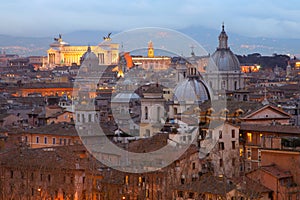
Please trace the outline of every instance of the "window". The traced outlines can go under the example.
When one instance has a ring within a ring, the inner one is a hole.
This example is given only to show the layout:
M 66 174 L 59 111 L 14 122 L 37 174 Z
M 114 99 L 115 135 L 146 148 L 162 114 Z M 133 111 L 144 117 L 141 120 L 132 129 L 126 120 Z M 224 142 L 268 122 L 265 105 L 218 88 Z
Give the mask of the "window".
M 178 197 L 183 197 L 183 191 L 178 191 Z
M 51 176 L 52 175 L 48 174 L 48 182 L 51 182 Z
M 174 115 L 177 115 L 178 113 L 178 109 L 176 108 L 174 108 Z
M 56 144 L 56 138 L 52 138 L 52 144 Z
M 98 53 L 99 64 L 104 64 L 104 53 Z
M 219 162 L 219 166 L 222 167 L 223 167 L 223 159 L 220 159 Z
M 65 138 L 64 140 L 64 145 L 68 144 L 67 143 L 67 140 Z
M 219 133 L 219 139 L 222 139 L 222 130 L 220 130 Z
M 247 140 L 250 144 L 252 141 L 252 133 L 247 133 Z
M 129 182 L 129 178 L 127 174 L 124 179 L 125 184 L 127 185 Z
M 44 144 L 47 144 L 48 140 L 47 141 L 47 137 L 44 137 Z
M 43 181 L 43 174 L 40 174 L 40 181 Z
M 241 148 L 239 149 L 240 157 L 243 157 L 243 148 Z
M 157 110 L 157 122 L 160 122 L 160 114 L 161 110 L 160 112 L 161 109 L 158 105 Z
M 184 184 L 185 182 L 185 178 L 183 176 L 181 179 L 181 184 Z
M 80 114 L 78 112 L 77 117 L 77 122 L 80 122 Z
M 81 114 L 82 118 L 82 122 L 85 123 L 85 118 L 84 114 Z
M 232 149 L 235 149 L 236 143 L 235 145 L 235 141 L 232 141 Z
M 247 159 L 251 160 L 251 148 L 247 148 Z
M 224 142 L 219 142 L 219 150 L 224 150 Z
M 92 122 L 92 115 L 90 114 L 88 114 L 88 122 Z
M 237 82 L 238 81 L 234 81 L 234 90 L 237 90 L 238 89 Z
M 193 162 L 192 165 L 192 169 L 195 169 L 196 167 L 195 162 Z
M 14 171 L 12 169 L 10 172 L 10 178 L 13 178 L 14 175 Z
M 259 148 L 258 153 L 258 160 L 260 163 L 261 159 L 261 150 Z
M 59 144 L 62 145 L 62 138 L 59 139 Z
M 36 143 L 39 143 L 39 137 L 37 135 L 36 139 Z
M 148 107 L 146 105 L 145 110 L 145 120 L 149 119 L 148 118 Z
M 233 129 L 231 130 L 232 136 L 232 138 L 235 138 L 235 129 Z
M 193 198 L 192 199 L 194 198 L 194 193 L 192 192 L 189 193 L 189 198 Z

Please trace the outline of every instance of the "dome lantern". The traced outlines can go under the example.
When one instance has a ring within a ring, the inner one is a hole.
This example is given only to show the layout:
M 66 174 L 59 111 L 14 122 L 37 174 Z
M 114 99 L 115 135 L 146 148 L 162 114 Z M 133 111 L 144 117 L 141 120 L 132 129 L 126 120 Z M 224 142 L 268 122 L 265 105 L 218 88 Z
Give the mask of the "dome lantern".
M 224 26 L 224 22 L 222 25 L 222 31 L 219 36 L 219 47 L 217 48 L 222 49 L 228 49 L 228 37 L 225 31 Z

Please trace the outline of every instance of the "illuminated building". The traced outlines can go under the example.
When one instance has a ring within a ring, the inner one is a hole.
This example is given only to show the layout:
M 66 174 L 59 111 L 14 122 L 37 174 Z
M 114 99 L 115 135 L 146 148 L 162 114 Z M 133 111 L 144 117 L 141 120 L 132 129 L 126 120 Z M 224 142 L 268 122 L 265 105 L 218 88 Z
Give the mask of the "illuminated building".
M 50 45 L 50 49 L 47 51 L 49 67 L 59 66 L 63 66 L 80 65 L 81 58 L 88 48 L 88 46 L 72 46 L 67 43 L 63 41 L 61 35 L 59 35 L 59 38 L 54 38 L 55 42 Z M 111 37 L 105 37 L 103 42 L 96 46 L 90 46 L 91 51 L 95 53 L 98 59 L 100 65 L 107 65 L 116 64 L 118 61 L 119 48 L 119 44 L 111 42 Z
M 256 64 L 252 65 L 242 65 L 241 67 L 241 71 L 245 73 L 258 72 L 260 70 L 261 66 Z
M 132 60 L 134 64 L 140 66 L 144 69 L 146 70 L 150 70 L 159 71 L 168 69 L 171 63 L 171 58 L 166 56 L 155 56 L 154 51 L 153 44 L 151 40 L 148 44 L 148 52 L 147 57 L 137 56 L 132 56 Z

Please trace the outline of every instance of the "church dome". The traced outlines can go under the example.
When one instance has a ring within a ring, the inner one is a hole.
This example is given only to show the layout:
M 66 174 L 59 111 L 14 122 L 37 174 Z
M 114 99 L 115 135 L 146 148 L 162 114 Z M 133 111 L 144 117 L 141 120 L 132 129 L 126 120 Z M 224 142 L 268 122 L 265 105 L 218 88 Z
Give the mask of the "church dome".
M 202 80 L 197 78 L 193 78 L 189 77 L 181 82 L 175 87 L 174 92 L 174 101 L 177 101 L 182 102 L 180 101 L 189 102 L 203 102 L 210 99 L 209 92 L 208 88 L 207 87 Z
M 116 103 L 122 103 L 131 102 L 129 101 L 133 100 L 135 101 L 140 99 L 139 95 L 138 95 L 135 93 L 130 93 L 124 92 L 122 93 L 118 93 L 111 101 L 111 102 Z
M 212 60 L 218 68 L 219 71 L 240 71 L 240 64 L 238 59 L 237 58 L 229 48 L 227 49 L 218 49 L 214 52 L 212 56 Z
M 96 55 L 96 54 L 91 51 L 91 47 L 89 45 L 87 51 L 83 54 L 80 60 L 81 64 L 85 61 L 98 61 L 98 59 Z
M 216 51 L 212 54 L 208 67 L 208 70 L 211 71 L 217 71 L 215 70 L 222 71 L 240 71 L 240 65 L 239 61 L 232 51 L 230 49 L 228 46 L 228 37 L 224 29 L 224 25 L 222 25 L 222 31 L 219 36 L 219 46 Z M 217 70 L 216 68 L 217 66 Z

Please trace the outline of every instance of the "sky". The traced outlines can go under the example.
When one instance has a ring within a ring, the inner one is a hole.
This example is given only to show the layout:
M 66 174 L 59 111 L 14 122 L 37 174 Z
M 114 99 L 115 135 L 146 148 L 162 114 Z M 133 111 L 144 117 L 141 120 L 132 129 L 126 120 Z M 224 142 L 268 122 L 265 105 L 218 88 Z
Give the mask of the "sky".
M 278 0 L 213 0 L 209 1 L 197 0 L 108 0 L 32 0 L 10 0 L 8 1 L 2 1 L 0 6 L 1 10 L 1 25 L 0 34 L 6 34 L 16 36 L 51 36 L 58 33 L 67 33 L 80 30 L 100 30 L 121 31 L 134 28 L 151 27 L 150 26 L 174 29 L 179 29 L 194 26 L 199 26 L 219 30 L 223 21 L 226 25 L 226 28 L 231 32 L 245 36 L 256 37 L 281 38 L 300 38 L 300 0 L 290 0 L 286 1 Z

